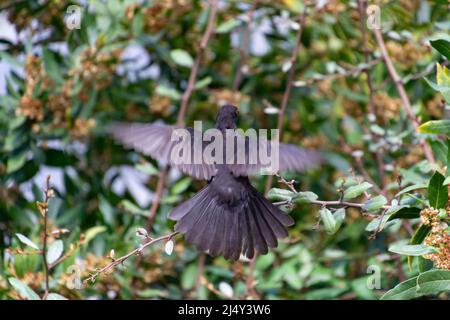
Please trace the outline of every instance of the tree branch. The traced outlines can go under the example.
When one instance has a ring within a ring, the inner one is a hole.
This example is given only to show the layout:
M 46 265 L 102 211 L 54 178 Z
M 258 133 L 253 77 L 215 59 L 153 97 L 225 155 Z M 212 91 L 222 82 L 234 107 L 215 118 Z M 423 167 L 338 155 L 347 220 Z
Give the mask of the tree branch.
M 49 293 L 49 287 L 50 267 L 47 260 L 47 253 L 48 231 L 47 233 L 48 225 L 48 204 L 49 200 L 53 195 L 53 191 L 50 187 L 50 182 L 51 176 L 49 175 L 46 180 L 46 186 L 44 192 L 44 202 L 42 203 L 38 202 L 37 205 L 40 212 L 44 219 L 43 238 L 43 248 L 41 253 L 44 265 L 45 281 L 45 291 L 43 299 L 45 300 Z
M 391 77 L 394 82 L 398 92 L 403 105 L 405 111 L 408 117 L 412 123 L 416 133 L 419 126 L 419 122 L 413 111 L 410 101 L 407 95 L 401 78 L 398 74 L 388 53 L 382 36 L 380 27 L 376 27 L 373 29 L 376 40 L 379 47 L 389 73 Z M 434 157 L 430 147 L 423 138 L 419 138 L 419 143 L 423 149 L 425 156 L 430 163 L 435 163 Z
M 113 270 L 117 265 L 122 264 L 129 258 L 135 255 L 140 255 L 144 249 L 153 244 L 165 240 L 170 240 L 179 232 L 172 232 L 172 233 L 156 238 L 152 238 L 148 237 L 147 239 L 148 241 L 139 247 L 121 257 L 116 259 L 112 258 L 114 260 L 104 267 L 98 270 L 83 281 L 86 283 L 90 281 L 94 282 L 98 276 L 109 271 Z

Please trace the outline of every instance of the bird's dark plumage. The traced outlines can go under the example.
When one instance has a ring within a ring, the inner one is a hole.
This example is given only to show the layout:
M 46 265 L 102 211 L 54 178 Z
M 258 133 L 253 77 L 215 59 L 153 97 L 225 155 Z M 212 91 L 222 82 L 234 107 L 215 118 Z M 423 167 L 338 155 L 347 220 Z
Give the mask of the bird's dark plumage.
M 241 254 L 251 259 L 256 253 L 261 254 L 267 253 L 269 248 L 277 247 L 278 239 L 288 236 L 287 227 L 294 223 L 293 219 L 267 200 L 251 185 L 247 176 L 263 168 L 259 163 L 228 164 L 208 163 L 194 164 L 177 164 L 170 159 L 171 152 L 177 142 L 171 142 L 172 131 L 177 127 L 160 124 L 113 124 L 110 128 L 111 134 L 126 146 L 131 147 L 163 162 L 175 166 L 183 172 L 195 178 L 209 180 L 209 184 L 190 199 L 181 204 L 170 212 L 169 218 L 176 221 L 175 230 L 184 234 L 187 241 L 194 244 L 199 250 L 207 252 L 213 256 L 222 255 L 227 259 L 237 260 Z M 294 145 L 280 144 L 279 152 L 280 156 L 279 167 L 280 171 L 292 170 L 301 171 L 319 163 L 321 158 L 318 153 L 300 148 Z M 235 129 L 238 116 L 238 109 L 231 105 L 226 105 L 220 108 L 216 118 L 216 127 L 225 137 L 225 129 Z M 249 147 L 252 138 L 246 137 L 245 156 L 247 160 L 251 151 Z M 263 145 L 268 141 L 260 140 L 258 146 Z M 194 129 L 189 128 L 190 133 L 194 134 Z M 208 143 L 203 143 L 201 147 L 205 148 Z M 194 141 L 188 141 L 192 146 Z

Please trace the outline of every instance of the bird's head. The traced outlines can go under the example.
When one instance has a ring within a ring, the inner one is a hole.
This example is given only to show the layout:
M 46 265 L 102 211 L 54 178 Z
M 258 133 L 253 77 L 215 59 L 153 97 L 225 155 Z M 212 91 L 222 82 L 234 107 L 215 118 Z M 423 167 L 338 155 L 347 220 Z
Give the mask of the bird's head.
M 235 129 L 239 113 L 239 111 L 237 107 L 233 105 L 229 104 L 226 104 L 221 107 L 218 112 L 216 119 L 216 127 L 220 129 Z

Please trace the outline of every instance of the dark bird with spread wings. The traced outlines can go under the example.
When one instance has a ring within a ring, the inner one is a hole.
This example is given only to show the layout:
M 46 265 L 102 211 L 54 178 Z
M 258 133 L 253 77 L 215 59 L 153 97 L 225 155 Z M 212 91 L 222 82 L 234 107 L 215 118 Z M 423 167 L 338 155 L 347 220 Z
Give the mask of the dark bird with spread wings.
M 163 124 L 115 123 L 108 129 L 114 138 L 127 147 L 134 149 L 172 166 L 197 179 L 208 180 L 208 185 L 170 212 L 169 218 L 176 221 L 175 230 L 184 234 L 187 241 L 195 245 L 199 250 L 207 252 L 212 256 L 223 255 L 226 259 L 237 260 L 242 255 L 250 259 L 256 254 L 266 254 L 269 248 L 277 247 L 278 239 L 288 236 L 286 227 L 293 225 L 294 220 L 260 194 L 250 183 L 247 175 L 258 172 L 264 165 L 250 161 L 251 138 L 246 137 L 244 141 L 245 159 L 243 163 L 227 164 L 227 161 L 217 162 L 205 161 L 201 163 L 180 163 L 173 160 L 172 151 L 178 142 L 172 139 L 172 134 L 178 127 Z M 293 145 L 279 143 L 279 171 L 302 171 L 321 162 L 321 156 L 317 152 L 303 149 Z M 218 111 L 215 128 L 227 139 L 226 130 L 237 130 L 238 109 L 232 105 L 225 105 Z M 181 143 L 189 143 L 188 148 L 193 148 L 195 133 L 193 128 L 186 128 L 191 134 L 190 140 Z M 203 151 L 211 142 L 201 141 Z M 268 145 L 265 141 L 259 140 L 257 146 Z M 224 147 L 223 158 L 228 158 Z M 232 153 L 238 153 L 233 149 Z M 194 156 L 194 150 L 190 153 Z M 235 158 L 236 154 L 230 155 Z

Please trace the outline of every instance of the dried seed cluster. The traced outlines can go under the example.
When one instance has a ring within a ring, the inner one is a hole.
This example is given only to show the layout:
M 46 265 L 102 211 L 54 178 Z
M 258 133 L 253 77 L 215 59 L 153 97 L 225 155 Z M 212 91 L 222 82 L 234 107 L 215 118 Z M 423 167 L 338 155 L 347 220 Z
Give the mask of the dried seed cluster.
M 423 224 L 431 227 L 431 231 L 424 241 L 424 244 L 431 246 L 437 249 L 439 252 L 431 254 L 424 256 L 428 259 L 432 260 L 437 268 L 444 269 L 450 269 L 450 235 L 446 229 L 449 226 L 438 217 L 439 211 L 433 208 L 426 208 L 421 211 L 421 219 Z
M 43 121 L 44 117 L 43 102 L 38 97 L 44 90 L 52 85 L 52 82 L 46 74 L 40 58 L 33 55 L 28 55 L 25 62 L 25 91 L 19 102 L 19 107 L 16 112 L 18 116 L 24 116 L 32 120 L 39 122 Z
M 187 12 L 191 10 L 191 0 L 168 0 L 166 1 L 161 1 L 157 2 L 151 6 L 142 8 L 138 3 L 133 4 L 127 7 L 125 13 L 127 20 L 131 23 L 139 12 L 142 12 L 144 19 L 144 29 L 146 33 L 156 33 L 161 31 L 178 18 L 182 16 Z

